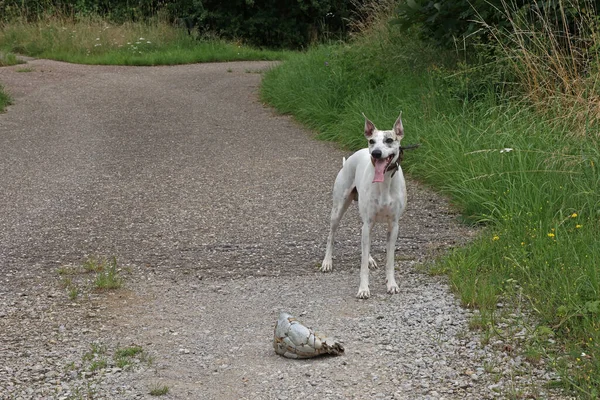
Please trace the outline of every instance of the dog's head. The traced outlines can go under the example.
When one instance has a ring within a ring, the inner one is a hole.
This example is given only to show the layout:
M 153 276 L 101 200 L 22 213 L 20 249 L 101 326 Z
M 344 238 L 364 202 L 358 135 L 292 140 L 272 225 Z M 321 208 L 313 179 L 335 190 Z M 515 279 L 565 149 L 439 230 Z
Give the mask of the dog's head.
M 400 142 L 404 135 L 401 113 L 394 125 L 392 130 L 382 131 L 378 130 L 370 120 L 365 115 L 365 127 L 364 134 L 368 141 L 368 145 L 372 163 L 375 169 L 375 176 L 373 182 L 383 182 L 385 173 L 388 167 L 397 161 L 400 155 Z

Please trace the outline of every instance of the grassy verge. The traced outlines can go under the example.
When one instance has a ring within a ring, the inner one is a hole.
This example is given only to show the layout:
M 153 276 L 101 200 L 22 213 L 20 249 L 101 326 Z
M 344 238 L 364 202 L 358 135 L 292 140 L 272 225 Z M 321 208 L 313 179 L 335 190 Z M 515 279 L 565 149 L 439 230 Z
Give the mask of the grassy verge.
M 11 104 L 11 100 L 10 96 L 6 93 L 2 85 L 0 85 L 0 113 L 4 111 L 7 106 Z
M 215 39 L 199 39 L 189 35 L 184 29 L 176 28 L 158 19 L 145 23 L 134 23 L 130 22 L 118 25 L 94 18 L 75 19 L 64 17 L 50 17 L 34 23 L 16 21 L 0 25 L 0 50 L 36 57 L 85 64 L 130 65 L 149 66 L 221 61 L 258 60 L 279 60 L 286 57 L 287 52 L 255 49 L 238 43 L 230 43 Z
M 391 128 L 399 110 L 403 110 L 406 143 L 421 142 L 422 148 L 406 155 L 405 168 L 411 175 L 428 183 L 450 196 L 467 221 L 485 226 L 481 237 L 465 248 L 455 250 L 437 263 L 436 269 L 447 274 L 465 306 L 480 308 L 483 316 L 495 314 L 498 301 L 509 303 L 523 298 L 536 319 L 536 330 L 555 338 L 542 343 L 543 351 L 549 352 L 566 385 L 577 391 L 582 398 L 597 398 L 600 387 L 600 244 L 597 239 L 600 233 L 600 153 L 596 127 L 572 136 L 571 126 L 557 118 L 542 118 L 531 108 L 511 102 L 498 105 L 493 94 L 480 93 L 477 104 L 459 100 L 469 78 L 452 74 L 444 66 L 445 55 L 428 48 L 411 37 L 391 29 L 377 29 L 349 46 L 319 47 L 303 55 L 294 55 L 282 66 L 267 73 L 262 88 L 262 97 L 283 113 L 288 113 L 318 132 L 322 139 L 337 141 L 350 150 L 364 146 L 362 111 L 381 128 Z
M 16 55 L 12 53 L 0 52 L 0 67 L 9 66 L 11 66 L 24 63 L 24 62 L 18 59 Z

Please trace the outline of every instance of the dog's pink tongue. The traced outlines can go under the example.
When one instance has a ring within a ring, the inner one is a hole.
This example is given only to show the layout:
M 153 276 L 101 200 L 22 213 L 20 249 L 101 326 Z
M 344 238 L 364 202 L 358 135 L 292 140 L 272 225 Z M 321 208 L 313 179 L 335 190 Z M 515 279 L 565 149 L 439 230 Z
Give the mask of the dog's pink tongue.
M 384 159 L 377 159 L 374 166 L 375 168 L 375 173 L 374 177 L 373 182 L 383 182 L 384 180 L 384 175 L 387 164 L 386 160 Z

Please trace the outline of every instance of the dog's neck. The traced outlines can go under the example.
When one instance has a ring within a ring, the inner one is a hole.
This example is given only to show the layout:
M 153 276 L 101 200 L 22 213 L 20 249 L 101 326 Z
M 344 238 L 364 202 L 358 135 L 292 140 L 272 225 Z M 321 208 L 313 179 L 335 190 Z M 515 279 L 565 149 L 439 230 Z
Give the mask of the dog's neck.
M 390 163 L 386 169 L 386 173 L 388 172 L 392 172 L 391 177 L 393 177 L 400 167 L 399 165 L 400 161 L 400 155 L 394 162 Z

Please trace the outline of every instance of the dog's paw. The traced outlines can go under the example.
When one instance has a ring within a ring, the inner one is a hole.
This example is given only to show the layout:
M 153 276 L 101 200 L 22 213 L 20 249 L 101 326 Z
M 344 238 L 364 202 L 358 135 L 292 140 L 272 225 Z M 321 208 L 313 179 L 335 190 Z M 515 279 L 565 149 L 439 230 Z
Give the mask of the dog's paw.
M 387 293 L 392 294 L 396 294 L 400 292 L 400 290 L 397 284 L 395 283 L 391 284 L 387 284 Z
M 374 270 L 378 268 L 378 266 L 375 260 L 370 256 L 369 255 L 369 259 L 368 263 L 369 269 Z
M 368 287 L 365 289 L 359 288 L 359 290 L 356 296 L 357 298 L 362 299 L 368 299 L 370 296 L 370 291 Z
M 321 265 L 320 270 L 323 272 L 331 272 L 332 270 L 332 261 L 328 260 L 324 260 Z

